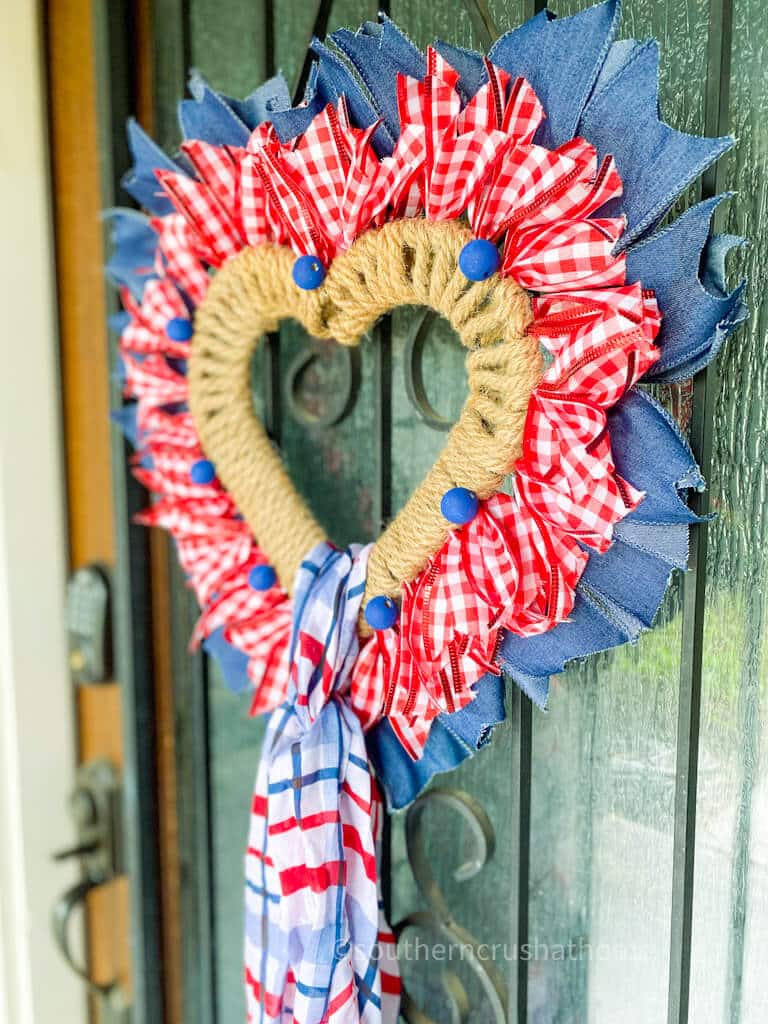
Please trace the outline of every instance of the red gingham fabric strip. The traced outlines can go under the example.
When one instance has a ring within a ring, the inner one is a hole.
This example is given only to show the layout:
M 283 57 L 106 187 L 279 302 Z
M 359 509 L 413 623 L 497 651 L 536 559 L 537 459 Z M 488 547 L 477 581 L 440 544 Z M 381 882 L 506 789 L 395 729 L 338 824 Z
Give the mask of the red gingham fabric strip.
M 186 219 L 196 240 L 196 252 L 201 259 L 213 266 L 219 267 L 242 248 L 241 237 L 229 213 L 224 211 L 214 191 L 209 187 L 182 174 L 168 171 L 157 171 L 159 181 L 173 205 Z
M 196 253 L 194 232 L 182 214 L 170 214 L 163 217 L 152 219 L 152 225 L 159 234 L 159 246 L 158 255 L 160 259 L 159 272 L 162 277 L 166 275 L 189 299 L 194 306 L 200 305 L 206 294 L 209 282 L 209 277 L 204 263 Z

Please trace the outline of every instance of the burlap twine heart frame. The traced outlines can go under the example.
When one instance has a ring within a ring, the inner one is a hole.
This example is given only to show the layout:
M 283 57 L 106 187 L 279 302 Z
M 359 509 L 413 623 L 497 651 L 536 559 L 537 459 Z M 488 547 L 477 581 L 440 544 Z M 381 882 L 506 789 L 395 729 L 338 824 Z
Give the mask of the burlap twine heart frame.
M 290 274 L 295 256 L 289 248 L 267 245 L 244 250 L 219 269 L 196 313 L 189 363 L 189 406 L 204 449 L 289 594 L 301 560 L 326 535 L 297 491 L 253 407 L 250 372 L 252 356 L 263 334 L 276 330 L 282 319 L 296 319 L 315 337 L 354 346 L 379 317 L 401 305 L 429 306 L 448 320 L 466 348 L 469 395 L 438 459 L 407 503 L 378 539 L 369 560 L 365 602 L 377 595 L 399 596 L 403 582 L 414 579 L 444 542 L 451 526 L 440 512 L 440 499 L 452 486 L 473 489 L 481 499 L 493 495 L 520 454 L 529 396 L 543 374 L 538 340 L 525 334 L 532 315 L 529 295 L 512 280 L 495 275 L 485 282 L 470 282 L 458 268 L 459 252 L 473 236 L 458 222 L 395 221 L 365 233 L 332 262 L 322 286 L 313 291 L 301 291 Z M 371 631 L 361 618 L 361 633 Z

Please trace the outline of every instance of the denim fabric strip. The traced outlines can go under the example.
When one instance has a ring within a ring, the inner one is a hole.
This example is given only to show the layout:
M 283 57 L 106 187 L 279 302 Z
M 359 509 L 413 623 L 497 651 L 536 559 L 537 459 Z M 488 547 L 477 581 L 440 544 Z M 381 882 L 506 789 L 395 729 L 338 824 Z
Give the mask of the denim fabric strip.
M 689 489 L 702 490 L 704 483 L 692 452 L 675 421 L 664 408 L 642 389 L 637 387 L 630 390 L 608 413 L 608 427 L 614 462 L 618 473 L 646 494 L 643 500 L 623 523 L 669 524 L 697 522 L 697 518 L 687 505 L 681 492 Z
M 504 681 L 499 677 L 487 674 L 476 685 L 477 697 L 473 702 L 454 714 L 442 714 L 434 722 L 421 760 L 414 762 L 406 753 L 386 719 L 367 735 L 367 748 L 390 810 L 400 809 L 411 803 L 435 774 L 451 770 L 489 742 L 494 727 L 505 719 L 504 696 Z
M 117 286 L 127 288 L 136 300 L 141 300 L 145 282 L 155 276 L 154 265 L 158 241 L 158 236 L 145 216 L 137 211 L 125 209 L 110 209 L 102 215 L 110 227 L 110 234 L 113 250 L 105 269 L 109 280 Z
M 121 335 L 131 321 L 131 315 L 126 311 L 120 311 L 109 316 L 107 322 L 110 329 L 117 335 Z
M 178 119 L 182 135 L 185 140 L 194 139 L 216 145 L 227 145 L 235 147 L 245 147 L 250 133 L 245 124 L 228 103 L 225 97 L 214 91 L 199 72 L 192 71 L 189 81 L 189 89 L 193 98 L 181 100 L 178 105 Z
M 203 642 L 204 651 L 215 659 L 222 674 L 225 684 L 234 694 L 241 694 L 253 688 L 247 672 L 249 659 L 245 654 L 236 648 L 226 640 L 224 627 L 220 627 L 212 632 Z
M 112 411 L 110 417 L 133 448 L 137 447 L 138 434 L 137 427 L 137 407 L 136 403 L 129 403 L 118 409 Z
M 263 83 L 243 100 L 224 97 L 226 101 L 250 131 L 254 130 L 258 125 L 270 119 L 274 113 L 289 109 L 291 105 L 291 97 L 288 83 L 282 74 L 277 74 Z
M 618 26 L 620 7 L 618 0 L 609 0 L 575 15 L 559 20 L 546 10 L 500 38 L 489 51 L 490 60 L 513 75 L 526 77 L 542 103 L 547 116 L 537 134 L 536 141 L 549 148 L 554 148 L 573 138 Z
M 377 118 L 377 114 L 350 70 L 341 59 L 317 39 L 313 39 L 311 46 L 318 58 L 312 66 L 303 105 L 272 114 L 272 122 L 281 141 L 286 142 L 296 137 L 307 129 L 312 119 L 329 103 L 337 104 L 341 96 L 345 96 L 352 124 L 360 128 L 369 127 Z M 391 153 L 395 141 L 384 124 L 374 134 L 372 142 L 379 157 Z
M 483 55 L 475 51 L 440 40 L 436 40 L 433 45 L 435 49 L 460 75 L 457 85 L 457 89 L 464 103 L 471 99 L 488 80 L 487 71 Z
M 630 248 L 627 254 L 627 282 L 641 281 L 644 287 L 654 290 L 663 314 L 661 329 L 657 341 L 662 354 L 645 379 L 657 381 L 676 381 L 686 379 L 714 358 L 723 341 L 748 314 L 742 299 L 744 283 L 729 292 L 725 280 L 725 259 L 729 250 L 742 241 L 732 236 L 710 236 L 711 219 L 716 208 L 725 197 L 719 196 L 700 203 L 687 211 L 666 228 Z
M 174 212 L 173 207 L 160 187 L 155 174 L 156 169 L 161 169 L 178 172 L 182 167 L 173 161 L 143 130 L 135 119 L 129 119 L 127 126 L 128 145 L 134 162 L 132 168 L 124 175 L 121 184 L 137 203 L 155 216 L 163 216 Z
M 264 83 L 244 100 L 237 100 L 214 91 L 199 71 L 193 70 L 190 75 L 189 88 L 193 98 L 180 101 L 178 108 L 178 116 L 183 138 L 201 140 L 211 144 L 244 147 L 253 129 L 276 112 L 290 108 L 290 97 L 287 84 L 281 74 Z
M 624 186 L 623 210 L 627 218 L 627 227 L 619 247 L 624 248 L 654 228 L 678 196 L 714 162 L 734 144 L 731 138 L 708 139 L 679 132 L 660 120 L 658 102 L 658 76 L 659 54 L 658 43 L 653 40 L 634 47 L 625 47 L 621 52 L 627 61 L 601 82 L 589 101 L 578 124 L 578 132 L 596 147 L 600 156 L 613 155 Z
M 384 15 L 380 15 L 380 23 L 366 22 L 356 33 L 343 28 L 331 34 L 331 40 L 345 54 L 364 83 L 373 100 L 374 106 L 381 117 L 392 139 L 398 139 L 400 132 L 397 103 L 397 74 L 401 73 L 414 78 L 422 79 L 426 73 L 426 63 L 424 55 L 391 20 Z

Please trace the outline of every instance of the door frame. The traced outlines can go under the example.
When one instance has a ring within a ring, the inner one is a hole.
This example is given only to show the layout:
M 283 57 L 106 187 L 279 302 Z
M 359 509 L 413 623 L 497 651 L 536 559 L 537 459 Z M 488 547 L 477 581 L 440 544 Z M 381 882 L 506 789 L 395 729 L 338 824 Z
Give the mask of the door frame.
M 36 4 L 20 4 L 7 8 L 0 48 L 0 117 L 12 146 L 4 147 L 0 180 L 4 242 L 0 263 L 0 306 L 3 310 L 7 371 L 0 380 L 0 808 L 5 834 L 0 863 L 0 1018 L 20 1024 L 44 1024 L 50 1020 L 85 1021 L 85 992 L 55 947 L 49 925 L 51 909 L 59 894 L 76 880 L 72 865 L 53 865 L 50 852 L 73 838 L 66 801 L 74 782 L 76 738 L 71 684 L 67 668 L 67 635 L 63 597 L 66 580 L 66 545 L 62 434 L 59 403 L 59 378 L 50 183 L 46 132 L 45 47 Z
M 119 181 L 130 161 L 124 125 L 129 117 L 141 113 L 147 92 L 144 56 L 149 45 L 146 33 L 149 4 L 143 0 L 61 0 L 38 14 L 47 31 L 47 65 L 51 103 L 50 136 L 55 168 L 64 172 L 54 191 L 55 203 L 77 207 L 57 224 L 58 257 L 68 259 L 67 274 L 81 285 L 68 294 L 62 289 L 59 308 L 79 302 L 80 332 L 92 339 L 94 390 L 109 376 L 109 408 L 118 409 L 122 402 L 115 337 L 110 335 L 104 314 L 118 312 L 117 292 L 101 275 L 98 263 L 105 263 L 110 249 L 108 220 L 99 221 L 99 212 L 126 202 Z M 153 608 L 151 547 L 148 532 L 133 523 L 135 515 L 146 506 L 146 496 L 131 474 L 126 443 L 115 426 L 105 444 L 105 457 L 110 463 L 102 486 L 111 487 L 113 508 L 112 599 L 115 659 L 114 678 L 119 682 L 122 728 L 124 853 L 129 885 L 131 1024 L 158 1024 L 166 1018 L 163 905 L 160 865 L 156 707 L 155 636 L 163 633 Z M 89 400 L 85 368 L 80 365 L 72 401 L 81 406 Z M 93 400 L 94 431 L 106 430 L 108 411 Z M 71 85 L 76 101 L 56 103 L 63 86 Z M 104 288 L 95 299 L 93 288 Z M 110 926 L 101 919 L 98 928 Z

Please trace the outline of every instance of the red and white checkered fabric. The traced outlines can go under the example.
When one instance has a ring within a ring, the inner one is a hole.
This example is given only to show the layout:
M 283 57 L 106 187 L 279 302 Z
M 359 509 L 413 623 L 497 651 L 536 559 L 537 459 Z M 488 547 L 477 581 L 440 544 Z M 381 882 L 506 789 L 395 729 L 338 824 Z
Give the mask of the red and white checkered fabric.
M 215 191 L 205 183 L 193 179 L 183 174 L 164 170 L 156 172 L 158 179 L 175 207 L 186 219 L 191 229 L 195 252 L 210 265 L 219 267 L 243 248 L 240 233 L 235 224 L 235 215 L 222 207 Z
M 182 214 L 170 214 L 163 217 L 154 218 L 151 222 L 159 237 L 158 256 L 158 272 L 183 288 L 191 303 L 196 307 L 205 297 L 210 280 L 204 264 L 198 254 L 193 230 Z
M 170 319 L 178 317 L 186 318 L 189 314 L 186 304 L 173 282 L 167 278 L 156 278 L 146 283 L 141 304 L 137 304 L 126 289 L 122 293 L 122 301 L 131 318 L 120 338 L 120 351 L 129 358 L 157 354 L 187 358 L 189 343 L 171 341 L 166 335 L 166 326 Z

